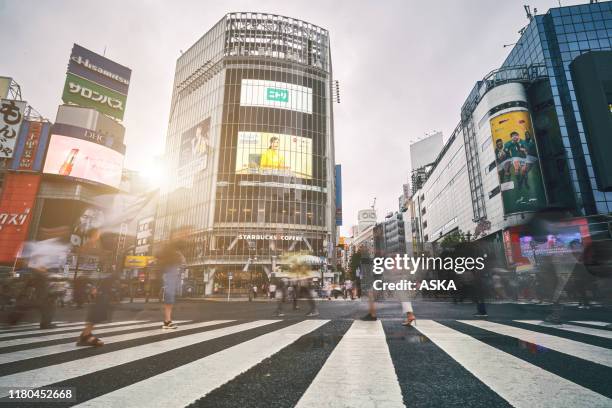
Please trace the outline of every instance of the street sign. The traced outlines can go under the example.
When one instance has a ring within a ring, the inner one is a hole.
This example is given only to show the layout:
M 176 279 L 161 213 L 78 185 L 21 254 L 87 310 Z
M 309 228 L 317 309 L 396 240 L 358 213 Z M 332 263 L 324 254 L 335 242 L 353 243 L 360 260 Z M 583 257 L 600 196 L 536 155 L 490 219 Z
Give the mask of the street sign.
M 228 275 L 228 279 L 231 280 L 233 279 L 233 275 L 232 272 L 229 272 Z

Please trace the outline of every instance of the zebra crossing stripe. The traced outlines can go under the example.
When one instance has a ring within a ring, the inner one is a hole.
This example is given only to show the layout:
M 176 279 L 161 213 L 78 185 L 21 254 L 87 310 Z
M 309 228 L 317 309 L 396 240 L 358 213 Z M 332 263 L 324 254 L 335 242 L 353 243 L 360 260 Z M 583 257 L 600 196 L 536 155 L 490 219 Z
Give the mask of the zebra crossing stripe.
M 612 331 L 597 329 L 589 328 L 581 326 L 571 325 L 567 324 L 557 325 L 553 325 L 544 321 L 538 320 L 515 320 L 516 322 L 557 329 L 567 331 L 590 335 L 605 338 L 612 339 Z
M 606 397 L 493 347 L 467 335 L 430 320 L 420 320 L 415 328 L 432 341 L 477 378 L 512 405 L 518 408 L 530 408 L 534 407 L 549 408 L 571 408 L 579 406 L 600 407 L 611 407 L 612 400 Z
M 285 328 L 271 332 L 203 358 L 131 385 L 82 403 L 77 407 L 99 407 L 120 406 L 124 408 L 139 407 L 147 400 L 147 407 L 185 406 L 200 398 L 217 388 L 291 344 L 302 336 L 326 324 L 329 320 L 306 320 Z M 162 389 L 172 390 L 172 392 L 158 393 Z M 150 400 L 147 396 L 156 395 L 155 400 Z
M 504 325 L 487 321 L 475 320 L 460 321 L 460 322 L 489 331 L 499 334 L 516 338 L 530 343 L 539 345 L 553 350 L 589 361 L 610 367 L 612 367 L 612 353 L 609 349 L 551 335 L 528 330 L 511 326 Z
M 27 328 L 33 327 L 37 327 L 41 324 L 39 323 L 17 323 L 19 324 L 11 325 L 6 325 L 0 326 L 0 332 L 6 332 L 16 330 L 23 330 Z M 54 322 L 54 324 L 63 325 L 67 325 L 65 324 L 70 322 L 61 321 L 57 321 L 59 322 Z
M 74 334 L 70 334 L 73 338 L 74 342 L 35 348 L 18 351 L 10 353 L 0 354 L 0 364 L 4 364 L 57 354 L 59 353 L 73 351 L 81 348 L 74 345 L 78 337 Z M 161 323 L 156 322 L 157 329 L 119 335 L 108 337 L 101 339 L 105 344 L 109 344 L 143 338 L 143 337 L 157 335 L 164 333 L 161 328 Z M 191 324 L 181 326 L 181 329 L 192 329 L 205 327 L 220 324 L 232 322 L 234 320 L 222 320 L 218 321 L 210 321 Z M 94 331 L 95 335 L 102 331 Z
M 603 327 L 611 325 L 612 323 L 608 322 L 594 321 L 572 321 L 572 323 L 586 324 L 587 325 L 599 326 Z
M 65 333 L 42 336 L 1 341 L 0 344 L 0 353 L 2 353 L 2 348 L 16 346 L 63 339 L 69 339 L 73 341 L 77 335 L 81 332 L 83 328 L 79 328 Z M 134 329 L 142 329 L 150 327 L 161 327 L 161 322 L 153 322 L 151 323 L 145 323 L 116 327 L 110 327 L 94 330 L 96 335 Z M 184 323 L 189 321 L 177 321 L 174 323 Z
M 324 407 L 345 406 L 349 407 L 368 406 L 404 407 L 402 394 L 387 344 L 385 335 L 381 321 L 367 322 L 358 320 L 354 322 L 330 356 L 296 406 L 301 408 L 308 407 Z
M 6 396 L 5 390 L 12 388 L 37 388 L 114 367 L 202 342 L 267 325 L 277 322 L 279 320 L 260 320 L 232 326 L 150 343 L 143 345 L 106 353 L 58 364 L 5 376 L 0 378 L 0 397 Z
M 85 323 L 81 322 L 82 323 L 72 323 L 68 325 L 61 325 L 61 327 L 50 329 L 42 329 L 29 331 L 17 332 L 6 333 L 4 332 L 0 333 L 0 339 L 3 338 L 32 335 L 58 332 L 62 331 L 71 330 L 75 326 L 79 326 L 84 327 Z M 138 321 L 122 321 L 103 324 L 96 326 L 101 328 L 103 327 L 116 326 L 120 325 L 142 323 L 147 321 L 140 320 Z

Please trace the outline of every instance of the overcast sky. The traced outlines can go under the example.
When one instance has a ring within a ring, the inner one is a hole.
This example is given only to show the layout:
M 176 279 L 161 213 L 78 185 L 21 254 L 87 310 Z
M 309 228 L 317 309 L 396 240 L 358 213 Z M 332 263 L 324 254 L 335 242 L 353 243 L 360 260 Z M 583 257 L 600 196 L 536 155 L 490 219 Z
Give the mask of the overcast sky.
M 153 157 L 163 153 L 175 64 L 181 50 L 187 49 L 229 11 L 256 11 L 280 14 L 304 20 L 328 29 L 330 33 L 334 78 L 340 81 L 341 103 L 335 105 L 336 162 L 343 166 L 343 206 L 345 231 L 356 222 L 357 211 L 370 206 L 375 196 L 379 220 L 388 211 L 397 210 L 397 199 L 410 172 L 409 143 L 434 130 L 443 131 L 446 139 L 458 123 L 460 108 L 475 81 L 500 65 L 510 49 L 502 45 L 517 42 L 519 30 L 528 23 L 522 6 L 528 0 L 427 0 L 373 1 L 338 0 L 274 1 L 268 0 L 180 1 L 58 1 L 0 0 L 0 35 L 1 40 L 0 76 L 12 76 L 21 86 L 24 99 L 44 116 L 53 121 L 61 98 L 69 55 L 74 42 L 99 53 L 106 51 L 106 57 L 133 69 L 125 117 L 127 154 L 126 168 L 147 169 L 154 165 Z M 551 7 L 557 7 L 560 0 L 532 0 L 528 2 L 542 15 Z M 561 0 L 563 6 L 588 2 Z

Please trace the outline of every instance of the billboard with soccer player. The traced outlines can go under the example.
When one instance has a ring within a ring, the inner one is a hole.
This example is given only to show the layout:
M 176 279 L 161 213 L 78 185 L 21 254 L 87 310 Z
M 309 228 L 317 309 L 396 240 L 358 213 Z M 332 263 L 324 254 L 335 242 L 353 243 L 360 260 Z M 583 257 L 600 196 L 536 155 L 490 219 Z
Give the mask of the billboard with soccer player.
M 529 112 L 524 110 L 520 110 L 502 114 L 490 119 L 490 124 L 498 174 L 500 182 L 502 198 L 505 214 L 537 210 L 546 207 L 546 198 L 539 161 L 535 137 L 530 117 Z

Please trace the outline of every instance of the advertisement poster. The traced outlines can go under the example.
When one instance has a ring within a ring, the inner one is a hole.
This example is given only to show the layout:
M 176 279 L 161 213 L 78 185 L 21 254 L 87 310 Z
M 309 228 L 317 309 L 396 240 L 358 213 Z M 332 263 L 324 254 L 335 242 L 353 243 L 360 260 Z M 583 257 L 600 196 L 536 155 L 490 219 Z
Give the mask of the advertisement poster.
M 12 158 L 17 140 L 24 117 L 26 106 L 26 101 L 19 101 L 2 99 L 0 102 L 0 158 Z
M 210 118 L 207 118 L 195 126 L 183 133 L 181 137 L 181 143 L 179 155 L 179 174 L 183 177 L 191 176 L 208 168 L 208 162 L 212 152 L 210 129 Z
M 9 173 L 5 177 L 0 203 L 0 263 L 9 263 L 14 262 L 15 257 L 20 250 L 22 243 L 27 239 L 28 231 L 32 216 L 34 205 L 40 182 L 40 175 L 28 174 L 13 174 Z
M 505 214 L 537 210 L 546 207 L 546 199 L 537 150 L 535 137 L 528 111 L 514 111 L 491 118 L 490 123 L 498 173 L 501 187 L 501 192 Z
M 79 178 L 108 185 L 114 187 L 118 187 L 121 181 L 124 156 L 119 152 L 98 144 L 75 138 L 55 134 L 51 136 L 43 172 L 46 173 Z
M 256 132 L 238 132 L 236 167 L 236 174 L 252 174 L 285 176 L 312 179 L 312 140 L 308 138 L 283 134 Z
M 127 97 L 124 95 L 99 85 L 95 83 L 75 75 L 69 73 L 68 72 L 61 100 L 65 103 L 72 103 L 79 106 L 92 108 L 117 119 L 122 120 L 124 116 L 125 105 Z
M 249 106 L 270 107 L 291 110 L 309 114 L 312 114 L 312 105 L 313 95 L 312 88 L 305 87 L 289 83 L 261 80 L 243 79 L 241 83 L 241 87 L 240 106 Z

